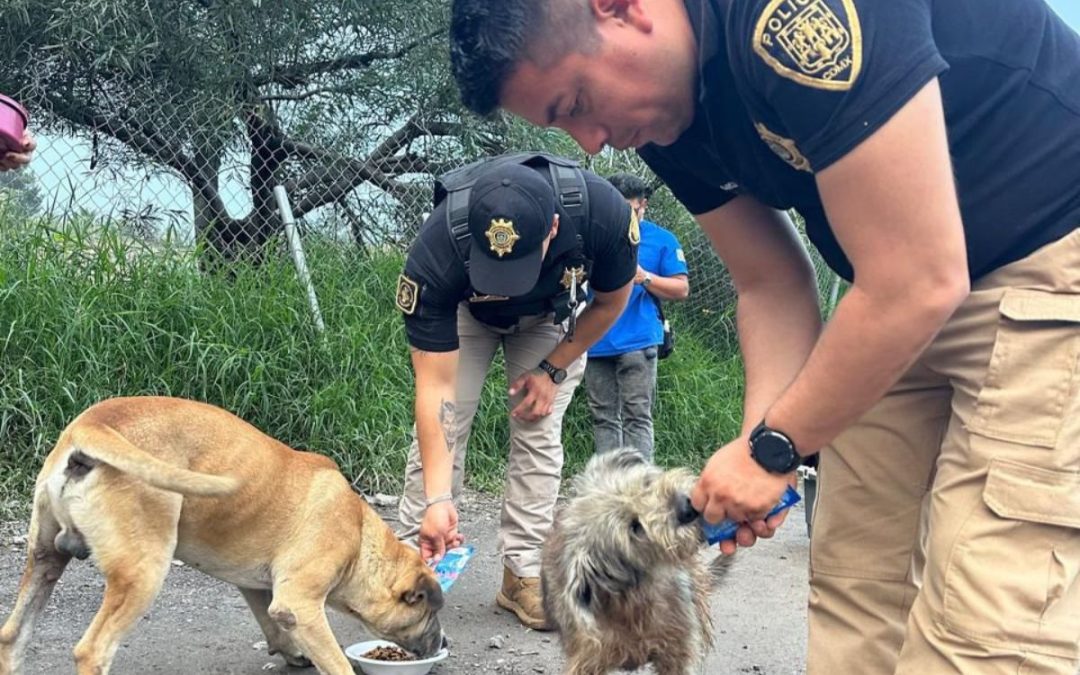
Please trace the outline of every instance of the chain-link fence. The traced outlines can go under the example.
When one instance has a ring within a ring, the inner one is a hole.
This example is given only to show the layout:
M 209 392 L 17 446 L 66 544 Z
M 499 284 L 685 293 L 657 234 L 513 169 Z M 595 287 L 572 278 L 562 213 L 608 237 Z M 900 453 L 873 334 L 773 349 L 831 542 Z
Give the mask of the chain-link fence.
M 169 245 L 194 250 L 203 270 L 258 263 L 269 254 L 282 254 L 282 223 L 274 188 L 284 188 L 301 234 L 365 250 L 404 252 L 431 205 L 432 177 L 478 157 L 516 149 L 541 149 L 571 156 L 579 152 L 565 136 L 510 121 L 479 121 L 457 107 L 446 63 L 446 6 L 438 0 L 403 3 L 386 0 L 325 4 L 310 0 L 251 4 L 164 0 L 13 0 L 0 10 L 0 47 L 16 68 L 0 69 L 0 91 L 24 101 L 40 145 L 29 171 L 0 177 L 0 197 L 44 227 L 61 228 L 74 219 L 110 229 L 151 246 Z M 693 298 L 677 311 L 695 321 L 716 322 L 730 334 L 732 290 L 723 268 L 685 211 L 666 194 L 655 199 L 654 220 L 678 233 L 686 249 L 693 282 Z M 602 175 L 624 170 L 648 173 L 633 153 L 606 152 L 586 164 Z M 827 296 L 832 277 L 820 265 L 819 285 Z
M 141 243 L 192 249 L 201 241 L 200 259 L 212 266 L 256 262 L 271 250 L 282 230 L 279 206 L 272 194 L 278 185 L 286 191 L 301 237 L 317 237 L 362 250 L 405 251 L 432 204 L 432 166 L 417 166 L 415 171 L 380 172 L 376 167 L 402 166 L 409 161 L 402 133 L 395 138 L 396 152 L 388 145 L 377 162 L 326 152 L 307 158 L 308 168 L 296 168 L 282 179 L 259 178 L 259 167 L 271 162 L 272 150 L 265 145 L 233 149 L 214 160 L 180 158 L 179 162 L 195 162 L 190 172 L 207 180 L 194 183 L 179 171 L 131 151 L 114 137 L 120 134 L 108 127 L 92 132 L 42 133 L 39 151 L 28 171 L 0 175 L 0 197 L 49 227 L 62 228 L 73 219 L 112 229 Z M 688 302 L 675 310 L 681 319 L 703 325 L 705 335 L 715 326 L 718 339 L 728 339 L 732 331 L 734 292 L 728 275 L 703 234 L 667 191 L 661 189 L 652 201 L 649 217 L 677 234 L 685 249 L 694 289 Z M 837 278 L 815 257 L 819 289 L 826 312 L 835 299 Z M 410 120 L 406 128 L 420 146 L 433 142 L 418 121 Z M 613 167 L 648 171 L 629 158 L 615 155 L 606 161 Z M 438 164 L 440 172 L 469 161 L 467 157 Z M 310 270 L 317 283 L 320 270 Z M 593 166 L 601 174 L 609 167 Z

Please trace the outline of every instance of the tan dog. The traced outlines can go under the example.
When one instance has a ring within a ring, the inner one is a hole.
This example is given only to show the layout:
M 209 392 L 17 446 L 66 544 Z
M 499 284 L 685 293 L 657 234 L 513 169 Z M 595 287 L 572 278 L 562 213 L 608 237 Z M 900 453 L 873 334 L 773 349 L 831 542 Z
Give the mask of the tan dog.
M 713 638 L 708 596 L 727 569 L 728 558 L 719 558 L 711 565 L 704 560 L 701 522 L 688 497 L 695 478 L 686 470 L 665 471 L 647 462 L 634 450 L 620 450 L 595 456 L 574 483 L 574 494 L 558 515 L 543 554 L 542 583 L 545 612 L 558 630 L 567 660 L 566 672 L 571 675 L 602 675 L 616 669 L 632 670 L 653 662 L 659 675 L 684 675 L 699 671 Z
M 0 675 L 18 672 L 35 621 L 71 557 L 92 558 L 107 579 L 102 606 L 74 651 L 79 675 L 105 675 L 120 642 L 154 601 L 174 558 L 239 587 L 267 639 L 271 655 L 279 652 L 292 665 L 315 665 L 323 674 L 350 675 L 354 672 L 329 627 L 323 606 L 329 605 L 359 619 L 373 633 L 426 658 L 439 650 L 445 641 L 436 615 L 444 601 L 436 578 L 415 551 L 400 543 L 379 516 L 354 492 L 333 461 L 321 455 L 293 450 L 229 413 L 209 405 L 177 399 L 147 397 L 110 399 L 88 409 L 64 430 L 37 477 L 28 543 L 28 559 L 12 614 L 0 632 Z

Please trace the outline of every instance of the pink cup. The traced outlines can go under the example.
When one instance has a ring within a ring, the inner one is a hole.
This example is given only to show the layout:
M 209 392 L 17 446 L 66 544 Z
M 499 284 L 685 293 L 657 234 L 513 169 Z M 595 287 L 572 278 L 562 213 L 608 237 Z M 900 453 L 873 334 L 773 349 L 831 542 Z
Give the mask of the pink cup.
M 0 155 L 3 150 L 21 148 L 26 127 L 28 123 L 28 114 L 24 107 L 14 100 L 0 93 Z

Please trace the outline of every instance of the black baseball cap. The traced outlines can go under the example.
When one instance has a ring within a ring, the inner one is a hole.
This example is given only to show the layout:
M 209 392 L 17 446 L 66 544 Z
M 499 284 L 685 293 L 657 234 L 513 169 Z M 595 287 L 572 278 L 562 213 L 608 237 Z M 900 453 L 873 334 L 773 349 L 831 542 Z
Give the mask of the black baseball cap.
M 479 293 L 512 297 L 524 295 L 534 287 L 539 277 L 543 259 L 542 243 L 550 233 L 556 211 L 555 193 L 552 185 L 535 170 L 520 164 L 508 164 L 492 168 L 475 182 L 470 200 L 468 223 L 471 236 L 469 271 L 471 285 Z

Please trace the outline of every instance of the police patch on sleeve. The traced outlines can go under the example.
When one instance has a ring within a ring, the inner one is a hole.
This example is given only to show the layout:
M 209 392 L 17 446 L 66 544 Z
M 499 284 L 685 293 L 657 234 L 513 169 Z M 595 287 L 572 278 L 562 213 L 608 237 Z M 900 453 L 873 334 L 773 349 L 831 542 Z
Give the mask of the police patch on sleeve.
M 858 78 L 862 63 L 862 39 L 860 23 L 853 0 L 770 0 L 757 20 L 753 36 L 753 48 L 756 54 L 778 74 L 806 86 L 833 91 L 848 91 Z
M 800 152 L 794 140 L 783 137 L 771 131 L 758 121 L 754 126 L 761 138 L 775 154 L 792 167 L 799 171 L 812 172 L 811 165 L 804 155 Z
M 628 238 L 631 244 L 636 245 L 640 244 L 641 239 L 640 230 L 640 222 L 634 209 L 630 209 L 630 219 L 628 231 Z
M 395 297 L 395 304 L 400 311 L 407 315 L 414 315 L 418 303 L 419 293 L 419 284 L 415 281 L 403 274 L 399 276 Z

